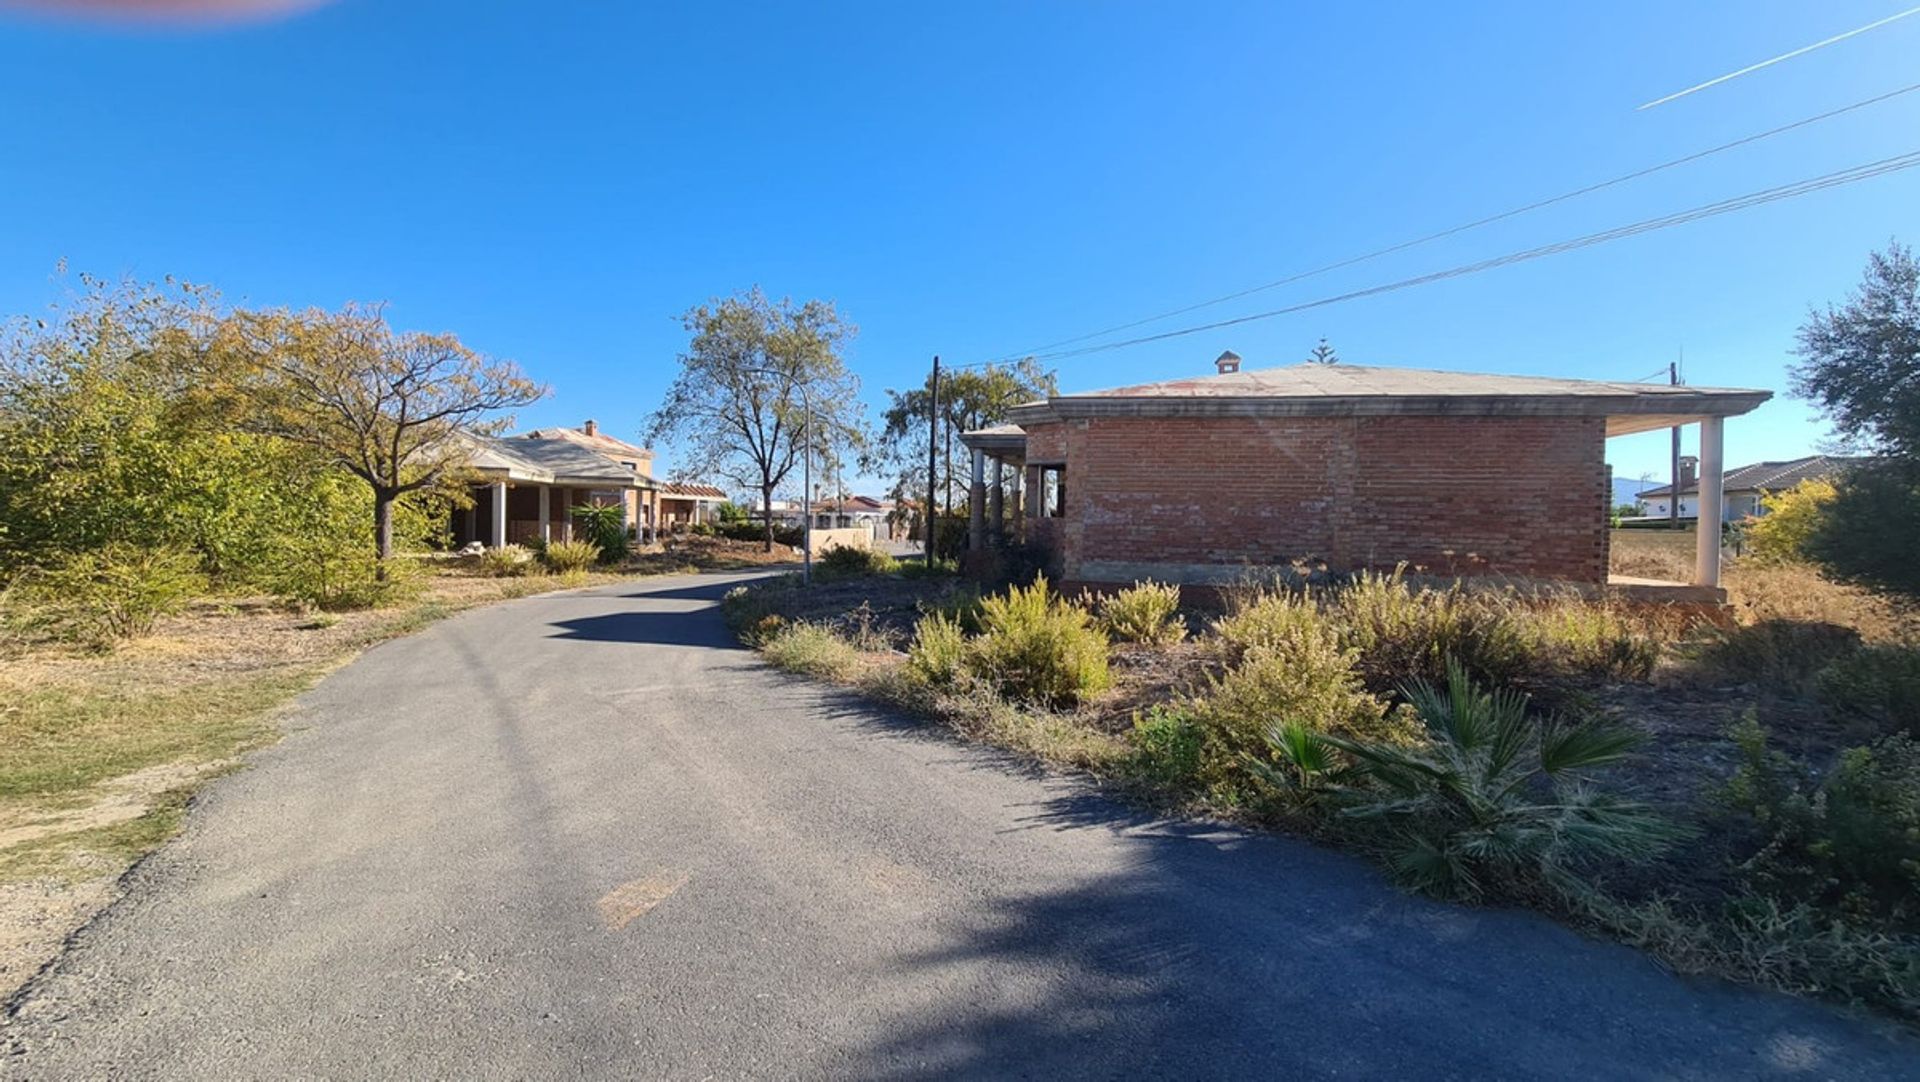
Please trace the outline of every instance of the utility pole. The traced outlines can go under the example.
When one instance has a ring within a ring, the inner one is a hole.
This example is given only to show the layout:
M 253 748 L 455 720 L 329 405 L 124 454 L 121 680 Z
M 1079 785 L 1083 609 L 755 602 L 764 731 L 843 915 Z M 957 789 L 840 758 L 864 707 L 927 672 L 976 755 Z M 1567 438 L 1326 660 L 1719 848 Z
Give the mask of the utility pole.
M 927 499 L 925 508 L 926 530 L 925 551 L 926 567 L 931 572 L 935 565 L 937 473 L 940 361 L 939 356 L 934 355 L 930 385 L 930 409 L 929 422 Z
M 1671 442 L 1669 518 L 1669 528 L 1676 531 L 1680 529 L 1679 511 L 1681 496 L 1681 427 L 1677 425 L 1671 428 Z M 1669 362 L 1670 385 L 1675 386 L 1679 385 L 1680 379 L 1677 362 Z

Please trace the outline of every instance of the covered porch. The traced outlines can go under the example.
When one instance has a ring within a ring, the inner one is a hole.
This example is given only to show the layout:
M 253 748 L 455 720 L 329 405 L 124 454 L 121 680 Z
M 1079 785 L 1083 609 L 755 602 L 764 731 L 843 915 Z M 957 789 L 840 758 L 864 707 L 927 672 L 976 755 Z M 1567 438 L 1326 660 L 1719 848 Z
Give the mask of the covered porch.
M 456 546 L 478 543 L 494 549 L 510 544 L 565 542 L 575 539 L 574 507 L 619 507 L 627 535 L 645 543 L 655 533 L 654 502 L 647 497 L 655 485 L 640 474 L 564 440 L 522 438 L 510 440 L 478 440 L 468 468 L 477 478 L 470 488 L 470 506 L 454 512 L 451 527 Z
M 1724 439 L 1725 415 L 1654 415 L 1630 414 L 1608 417 L 1606 435 L 1608 439 L 1662 429 L 1679 430 L 1690 424 L 1698 427 L 1700 509 L 1694 535 L 1694 564 L 1690 578 L 1685 582 L 1608 573 L 1607 594 L 1624 600 L 1686 604 L 1725 605 L 1727 593 L 1722 586 L 1724 507 Z

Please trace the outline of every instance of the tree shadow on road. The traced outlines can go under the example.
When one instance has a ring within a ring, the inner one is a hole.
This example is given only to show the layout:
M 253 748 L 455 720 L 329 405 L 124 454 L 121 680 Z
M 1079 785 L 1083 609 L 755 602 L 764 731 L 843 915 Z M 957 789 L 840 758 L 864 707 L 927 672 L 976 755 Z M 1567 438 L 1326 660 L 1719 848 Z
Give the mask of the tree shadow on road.
M 739 650 L 742 646 L 716 614 L 708 612 L 624 612 L 555 621 L 549 625 L 557 629 L 553 637 L 594 642 L 661 645 Z

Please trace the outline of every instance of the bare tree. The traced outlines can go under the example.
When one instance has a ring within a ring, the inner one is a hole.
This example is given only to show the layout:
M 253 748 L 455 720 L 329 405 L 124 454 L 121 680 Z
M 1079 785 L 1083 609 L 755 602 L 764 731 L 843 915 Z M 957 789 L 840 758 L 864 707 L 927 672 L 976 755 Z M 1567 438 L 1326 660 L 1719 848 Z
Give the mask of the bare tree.
M 462 434 L 498 432 L 511 419 L 492 415 L 536 401 L 547 393 L 510 362 L 490 359 L 466 347 L 454 335 L 393 331 L 379 307 L 350 306 L 339 312 L 240 312 L 230 322 L 224 342 L 242 351 L 254 369 L 243 423 L 256 430 L 314 448 L 371 487 L 374 499 L 374 540 L 381 566 L 392 554 L 394 502 L 406 494 L 440 484 L 461 467 L 467 453 Z

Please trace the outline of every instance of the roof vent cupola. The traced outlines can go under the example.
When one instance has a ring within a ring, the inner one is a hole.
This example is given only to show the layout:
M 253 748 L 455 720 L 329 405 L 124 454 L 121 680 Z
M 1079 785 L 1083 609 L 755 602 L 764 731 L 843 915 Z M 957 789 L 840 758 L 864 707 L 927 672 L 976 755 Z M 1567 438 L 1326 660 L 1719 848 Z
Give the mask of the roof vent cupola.
M 1242 358 L 1230 350 L 1226 350 L 1216 360 L 1216 366 L 1219 374 L 1229 374 L 1239 372 Z

